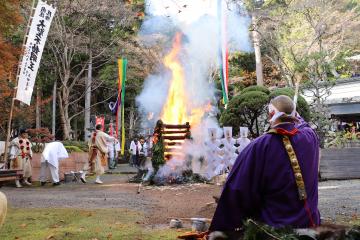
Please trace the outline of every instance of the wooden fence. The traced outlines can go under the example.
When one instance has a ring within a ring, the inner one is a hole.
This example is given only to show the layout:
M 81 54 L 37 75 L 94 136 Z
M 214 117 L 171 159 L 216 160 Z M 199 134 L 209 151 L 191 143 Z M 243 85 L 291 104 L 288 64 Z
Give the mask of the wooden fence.
M 360 179 L 360 148 L 345 148 L 339 149 L 332 148 L 328 149 L 321 149 L 320 171 L 320 175 L 322 180 L 348 179 Z

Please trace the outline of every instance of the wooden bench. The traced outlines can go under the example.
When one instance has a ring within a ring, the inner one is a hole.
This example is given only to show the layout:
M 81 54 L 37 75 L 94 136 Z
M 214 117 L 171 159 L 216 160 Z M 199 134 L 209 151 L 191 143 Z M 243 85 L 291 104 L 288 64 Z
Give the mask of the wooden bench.
M 23 171 L 21 170 L 15 170 L 1 169 L 0 172 L 0 183 L 2 182 L 9 181 L 13 181 L 19 179 L 23 175 Z

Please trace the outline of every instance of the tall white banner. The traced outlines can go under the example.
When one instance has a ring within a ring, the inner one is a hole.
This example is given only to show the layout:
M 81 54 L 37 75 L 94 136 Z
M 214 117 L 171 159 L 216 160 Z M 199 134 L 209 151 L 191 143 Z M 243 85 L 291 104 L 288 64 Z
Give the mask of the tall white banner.
M 45 44 L 52 20 L 56 10 L 57 9 L 40 0 L 39 1 L 34 14 L 29 32 L 21 65 L 19 77 L 17 90 L 16 99 L 28 105 L 30 105 L 33 90 L 37 73 Z

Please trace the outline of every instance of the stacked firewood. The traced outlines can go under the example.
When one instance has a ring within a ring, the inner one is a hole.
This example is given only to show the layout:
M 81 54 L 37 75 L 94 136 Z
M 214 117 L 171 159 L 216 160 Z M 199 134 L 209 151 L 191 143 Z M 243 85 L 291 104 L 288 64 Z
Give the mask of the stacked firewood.
M 183 154 L 181 151 L 181 146 L 185 139 L 189 139 L 191 136 L 190 129 L 190 125 L 187 121 L 187 123 L 182 125 L 177 125 L 163 124 L 162 132 L 162 136 L 164 141 L 164 148 L 165 146 L 164 156 L 166 160 L 170 160 L 173 156 L 183 156 Z

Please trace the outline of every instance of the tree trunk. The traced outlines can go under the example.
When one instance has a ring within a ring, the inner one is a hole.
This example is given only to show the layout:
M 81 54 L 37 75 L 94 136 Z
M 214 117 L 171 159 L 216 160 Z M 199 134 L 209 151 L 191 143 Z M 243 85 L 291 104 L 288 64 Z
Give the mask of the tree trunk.
M 70 136 L 71 130 L 71 125 L 69 117 L 69 110 L 68 106 L 69 92 L 64 86 L 60 92 L 58 92 L 59 102 L 59 110 L 61 122 L 63 133 L 63 140 L 70 140 L 71 138 L 71 134 Z
M 261 57 L 260 40 L 260 36 L 257 30 L 257 21 L 256 12 L 254 11 L 252 15 L 252 23 L 254 28 L 252 32 L 253 37 L 253 41 L 255 54 L 256 66 L 256 70 L 257 84 L 258 86 L 262 86 L 264 85 L 263 80 L 263 69 Z
M 55 138 L 56 130 L 56 101 L 57 84 L 57 82 L 56 81 L 54 82 L 53 95 L 52 112 L 52 134 Z
M 73 125 L 74 139 L 74 140 L 78 141 L 78 119 L 76 118 L 74 118 Z
M 134 126 L 135 112 L 133 107 L 131 105 L 130 109 L 129 118 L 129 139 L 133 139 L 134 135 Z
M 39 87 L 37 87 L 36 90 L 36 111 L 35 109 L 36 113 L 36 129 L 41 128 L 41 105 L 40 107 L 41 103 L 41 91 Z
M 90 55 L 89 53 L 90 60 L 88 66 L 88 75 L 85 81 L 85 98 L 84 125 L 84 141 L 88 141 L 89 139 L 90 134 L 89 127 L 90 129 L 90 125 L 91 105 L 91 94 L 92 74 L 92 53 L 90 49 Z

